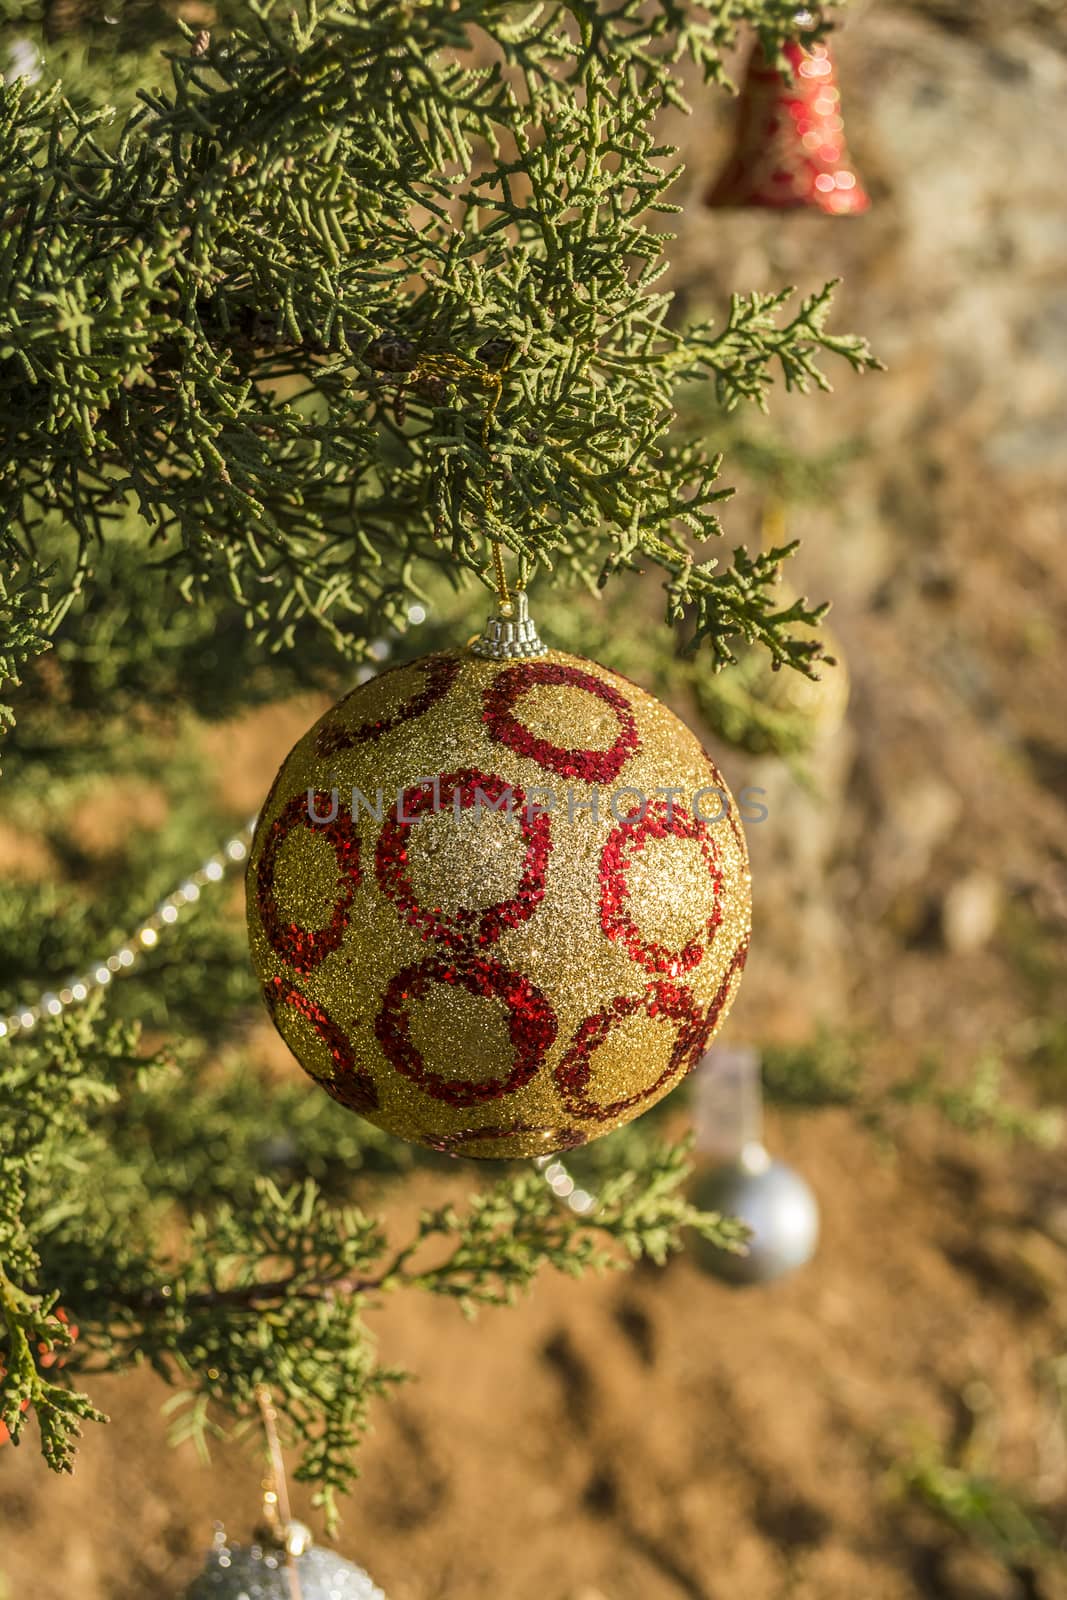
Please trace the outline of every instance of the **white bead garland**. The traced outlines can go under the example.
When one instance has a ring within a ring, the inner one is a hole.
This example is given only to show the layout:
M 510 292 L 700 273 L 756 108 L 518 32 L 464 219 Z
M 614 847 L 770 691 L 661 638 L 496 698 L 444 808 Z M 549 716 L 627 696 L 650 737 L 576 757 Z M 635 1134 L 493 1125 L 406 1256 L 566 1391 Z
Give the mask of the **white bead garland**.
M 553 1194 L 572 1211 L 581 1216 L 588 1216 L 596 1209 L 597 1201 L 595 1196 L 578 1186 L 563 1162 L 554 1156 L 534 1157 L 534 1165 L 540 1170 Z
M 203 889 L 223 881 L 232 868 L 246 859 L 256 819 L 252 817 L 223 847 L 183 881 L 127 939 L 111 953 L 95 962 L 86 972 L 70 979 L 55 992 L 46 990 L 33 1005 L 23 1007 L 0 1020 L 0 1039 L 29 1031 L 43 1018 L 58 1016 L 71 1005 L 83 1002 L 93 990 L 105 987 L 113 977 L 131 971 L 143 955 L 157 947 L 163 933 L 175 925 L 185 908 L 197 902 Z

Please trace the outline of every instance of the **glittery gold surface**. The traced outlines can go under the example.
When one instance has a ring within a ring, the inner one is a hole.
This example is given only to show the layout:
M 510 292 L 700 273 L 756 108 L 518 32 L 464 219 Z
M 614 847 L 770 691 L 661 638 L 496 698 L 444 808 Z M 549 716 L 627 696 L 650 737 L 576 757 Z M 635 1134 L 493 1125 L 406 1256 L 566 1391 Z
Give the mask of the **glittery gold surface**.
M 692 821 L 693 794 L 726 785 L 694 736 L 664 704 L 594 662 L 552 651 L 538 659 L 536 681 L 521 680 L 501 713 L 500 675 L 528 670 L 458 651 L 390 670 L 340 700 L 299 742 L 283 764 L 258 824 L 247 875 L 251 955 L 281 1034 L 312 1077 L 367 1085 L 370 1120 L 402 1137 L 477 1158 L 540 1154 L 597 1137 L 649 1108 L 693 1066 L 729 1010 L 741 973 L 751 925 L 748 863 L 737 807 L 705 828 Z M 523 832 L 494 810 L 450 802 L 448 776 L 472 772 L 511 787 L 519 817 L 526 802 L 555 808 Z M 632 819 L 642 794 L 661 818 L 667 789 L 679 829 L 641 832 Z M 428 810 L 397 833 L 396 799 L 403 790 L 424 796 Z M 322 818 L 337 787 L 340 819 L 331 829 L 306 822 L 306 792 L 312 789 Z M 441 810 L 429 809 L 429 780 L 443 775 Z M 404 1033 L 404 1071 L 396 1065 L 395 1019 Z M 710 819 L 720 807 L 715 795 L 704 794 L 699 805 Z M 353 787 L 367 800 L 351 821 Z M 598 770 L 598 783 L 574 773 Z

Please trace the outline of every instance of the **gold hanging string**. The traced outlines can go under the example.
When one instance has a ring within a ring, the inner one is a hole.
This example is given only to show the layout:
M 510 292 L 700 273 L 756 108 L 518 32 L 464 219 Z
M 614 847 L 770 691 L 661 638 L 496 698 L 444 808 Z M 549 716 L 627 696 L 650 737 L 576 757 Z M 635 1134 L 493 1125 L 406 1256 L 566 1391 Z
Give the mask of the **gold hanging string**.
M 488 458 L 491 427 L 502 396 L 504 376 L 510 363 L 510 352 L 498 371 L 491 371 L 483 364 L 476 364 L 452 353 L 430 353 L 421 357 L 410 376 L 414 381 L 421 377 L 437 377 L 447 381 L 472 380 L 488 391 L 490 396 L 483 415 L 481 434 L 482 447 Z M 506 614 L 511 610 L 511 598 L 504 564 L 502 542 L 487 533 L 491 552 L 495 586 L 500 610 Z M 491 480 L 487 479 L 485 489 L 487 519 L 491 524 L 495 516 L 495 502 Z M 524 587 L 526 565 L 524 560 L 520 565 L 521 579 L 519 587 Z
M 277 1415 L 268 1386 L 259 1383 L 254 1392 L 262 1419 L 270 1462 L 270 1476 L 265 1480 L 263 1501 L 265 1517 L 286 1553 L 286 1570 L 291 1600 L 302 1600 L 295 1541 L 291 1539 L 292 1519 L 284 1461 L 277 1426 Z
M 501 541 L 490 538 L 491 548 L 498 599 L 501 611 L 507 612 L 511 607 L 510 597 L 503 560 Z
M 512 608 L 503 559 L 502 543 L 490 536 L 490 542 L 500 611 L 506 614 Z M 484 411 L 482 429 L 482 446 L 488 458 L 490 449 L 489 441 L 491 426 L 502 394 L 504 369 L 493 375 L 495 381 L 490 401 Z M 492 480 L 489 476 L 486 481 L 485 492 L 487 519 L 491 524 L 495 517 L 495 505 Z

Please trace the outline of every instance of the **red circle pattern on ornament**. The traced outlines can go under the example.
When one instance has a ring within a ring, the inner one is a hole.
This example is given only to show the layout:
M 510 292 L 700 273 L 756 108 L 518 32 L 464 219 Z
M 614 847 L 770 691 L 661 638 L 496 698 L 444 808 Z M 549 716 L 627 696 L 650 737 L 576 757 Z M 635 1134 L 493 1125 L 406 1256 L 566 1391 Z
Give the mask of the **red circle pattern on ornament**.
M 376 853 L 377 881 L 407 922 L 456 953 L 429 958 L 398 973 L 388 985 L 374 1028 L 390 1065 L 434 1098 L 457 1107 L 473 1106 L 514 1093 L 531 1082 L 556 1038 L 558 1022 L 548 999 L 528 979 L 474 953 L 474 941 L 485 947 L 531 916 L 544 895 L 544 878 L 551 843 L 549 814 L 524 817 L 524 793 L 474 768 L 442 776 L 440 798 L 421 785 L 409 789 L 382 829 Z M 699 1018 L 691 990 L 667 981 L 652 982 L 641 996 L 620 996 L 580 1024 L 553 1078 L 569 1113 L 605 1122 L 649 1098 L 702 1055 L 725 1001 L 730 981 L 747 956 L 747 941 L 737 952 L 704 1019 Z M 528 663 L 500 672 L 484 693 L 483 719 L 492 738 L 554 772 L 591 783 L 612 781 L 640 744 L 631 705 L 617 690 L 586 672 L 553 663 Z M 358 837 L 348 816 L 318 825 L 308 812 L 306 796 L 297 796 L 273 822 L 257 868 L 260 917 L 271 944 L 299 973 L 310 973 L 343 939 L 353 894 L 361 881 Z M 448 914 L 418 906 L 407 870 L 406 842 L 412 826 L 432 803 L 473 805 L 476 789 L 496 803 L 510 787 L 527 847 L 519 889 L 510 901 Z M 429 1069 L 411 1040 L 406 1005 L 438 982 L 464 987 L 472 994 L 505 1002 L 515 1059 L 508 1076 L 483 1081 L 451 1080 Z M 642 938 L 624 911 L 631 854 L 651 837 L 684 837 L 698 840 L 716 888 L 716 907 L 706 926 L 709 939 L 722 919 L 718 895 L 722 875 L 704 825 L 676 809 L 668 822 L 662 801 L 651 816 L 628 819 L 612 833 L 601 859 L 601 925 L 606 935 L 623 943 L 637 963 L 672 977 L 698 964 L 704 952 L 695 939 L 676 954 Z M 301 823 L 320 829 L 336 849 L 343 885 L 325 929 L 302 929 L 280 917 L 272 886 L 277 852 L 291 828 Z M 668 1065 L 651 1086 L 604 1106 L 585 1094 L 592 1072 L 591 1057 L 617 1023 L 642 1008 L 679 1028 Z M 612 708 L 620 727 L 619 738 L 607 751 L 567 750 L 535 735 L 511 713 L 520 696 L 541 684 L 582 688 Z M 289 1006 L 304 1016 L 328 1048 L 338 1076 L 317 1081 L 339 1102 L 361 1113 L 379 1108 L 374 1078 L 356 1068 L 349 1041 L 321 1006 L 279 977 L 265 989 L 270 1011 Z M 458 657 L 438 656 L 427 661 L 427 686 L 391 716 L 353 730 L 323 729 L 316 742 L 321 755 L 379 737 L 422 712 L 446 694 L 461 667 Z M 423 1141 L 445 1152 L 469 1143 L 549 1130 L 519 1122 L 428 1137 Z M 557 1149 L 583 1143 L 581 1129 L 553 1128 Z M 332 804 L 331 795 L 315 792 L 316 807 Z
M 387 717 L 365 722 L 351 729 L 338 726 L 332 721 L 319 730 L 315 743 L 319 756 L 329 756 L 351 748 L 360 743 L 379 739 L 398 726 L 419 716 L 447 694 L 460 670 L 462 660 L 454 654 L 431 655 L 418 664 L 426 670 L 425 686 Z M 377 682 L 388 674 L 382 674 L 373 680 Z M 400 666 L 388 670 L 399 671 Z
M 676 977 L 695 968 L 702 959 L 706 948 L 696 937 L 688 941 L 681 951 L 673 952 L 655 941 L 645 941 L 627 909 L 629 894 L 627 876 L 635 855 L 649 839 L 676 838 L 697 841 L 712 881 L 714 898 L 713 907 L 703 928 L 708 942 L 723 919 L 719 891 L 723 877 L 713 841 L 706 825 L 675 804 L 669 817 L 666 802 L 660 800 L 641 816 L 639 807 L 612 832 L 603 849 L 599 871 L 600 891 L 599 915 L 602 930 L 608 938 L 622 943 L 634 960 L 649 971 Z
M 554 1071 L 554 1079 L 565 1108 L 572 1115 L 599 1121 L 607 1121 L 648 1099 L 672 1079 L 687 1070 L 702 1033 L 702 1024 L 690 989 L 664 980 L 652 982 L 642 995 L 618 996 L 579 1025 L 566 1052 Z M 604 1043 L 615 1026 L 642 1008 L 649 1017 L 677 1026 L 677 1037 L 667 1065 L 653 1083 L 630 1095 L 605 1104 L 596 1103 L 586 1092 L 592 1073 L 591 1055 Z
M 341 1028 L 320 1005 L 282 977 L 275 977 L 265 986 L 264 995 L 273 1019 L 281 1009 L 292 1009 L 305 1018 L 316 1034 L 326 1045 L 334 1065 L 336 1075 L 329 1079 L 310 1074 L 339 1103 L 362 1114 L 377 1109 L 379 1103 L 376 1085 L 370 1075 L 357 1069 L 349 1041 Z
M 423 938 L 431 938 L 461 954 L 492 944 L 508 929 L 518 926 L 532 915 L 544 897 L 546 868 L 551 846 L 549 814 L 525 815 L 525 792 L 500 778 L 468 767 L 439 777 L 432 787 L 419 785 L 409 788 L 387 817 L 379 836 L 375 857 L 376 876 L 383 894 L 392 901 L 405 923 L 421 929 Z M 484 803 L 497 804 L 509 795 L 519 831 L 527 846 L 518 889 L 512 898 L 481 908 L 462 908 L 448 914 L 438 907 L 426 908 L 418 903 L 408 869 L 407 844 L 416 821 L 430 810 L 450 808 L 457 817 L 460 810 Z
M 531 759 L 547 770 L 591 784 L 613 782 L 640 743 L 631 704 L 617 689 L 583 670 L 549 662 L 532 662 L 512 667 L 500 672 L 483 692 L 483 720 L 491 737 L 516 753 Z M 512 713 L 520 697 L 539 686 L 571 686 L 592 694 L 612 710 L 619 725 L 619 737 L 607 751 L 566 749 L 536 735 Z
M 471 956 L 454 961 L 443 955 L 432 956 L 397 973 L 387 987 L 374 1030 L 383 1051 L 393 1067 L 435 1099 L 456 1106 L 472 1106 L 509 1095 L 524 1087 L 536 1074 L 555 1039 L 558 1026 L 553 1008 L 540 990 L 525 977 L 483 957 Z M 407 1007 L 408 1001 L 423 999 L 432 985 L 439 983 L 462 987 L 475 996 L 502 1001 L 508 1010 L 509 1035 L 516 1055 L 507 1077 L 482 1080 L 449 1079 L 429 1069 L 411 1038 Z
M 261 922 L 271 947 L 299 974 L 306 976 L 339 947 L 348 924 L 351 901 L 362 879 L 359 857 L 359 838 L 349 813 L 341 812 L 330 823 L 317 822 L 310 813 L 308 794 L 301 794 L 288 801 L 268 829 L 256 871 L 257 899 Z M 309 827 L 333 846 L 342 880 L 326 926 L 318 929 L 306 929 L 284 917 L 279 908 L 273 885 L 279 849 L 294 827 Z M 334 798 L 324 791 L 314 791 L 315 810 L 331 808 Z

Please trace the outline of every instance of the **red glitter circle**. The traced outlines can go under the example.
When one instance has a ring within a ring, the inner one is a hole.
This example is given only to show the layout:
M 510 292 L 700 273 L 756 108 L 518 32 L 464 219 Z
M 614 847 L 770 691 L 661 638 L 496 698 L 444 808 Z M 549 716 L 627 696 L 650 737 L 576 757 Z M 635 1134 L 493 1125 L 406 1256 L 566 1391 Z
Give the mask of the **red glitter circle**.
M 704 926 L 709 942 L 723 918 L 719 894 L 722 876 L 714 844 L 706 825 L 675 804 L 669 818 L 666 801 L 661 800 L 649 807 L 642 818 L 639 807 L 612 832 L 603 848 L 599 870 L 601 927 L 606 936 L 623 944 L 633 959 L 651 972 L 677 976 L 694 968 L 703 958 L 705 946 L 696 938 L 689 940 L 681 951 L 673 952 L 657 942 L 644 940 L 626 908 L 629 895 L 627 876 L 635 854 L 650 840 L 670 837 L 697 841 L 713 885 L 714 904 Z
M 339 1103 L 357 1112 L 366 1113 L 378 1108 L 378 1093 L 373 1078 L 356 1067 L 349 1041 L 340 1027 L 323 1008 L 282 977 L 275 977 L 265 986 L 264 995 L 273 1019 L 281 1008 L 291 1008 L 304 1017 L 327 1046 L 336 1071 L 334 1078 L 323 1078 L 310 1074 Z
M 617 689 L 583 670 L 550 662 L 529 662 L 500 671 L 483 693 L 483 720 L 492 738 L 519 754 L 560 775 L 591 783 L 611 783 L 640 744 L 631 704 Z M 577 687 L 590 693 L 610 707 L 618 721 L 620 733 L 613 746 L 605 751 L 566 749 L 536 735 L 511 712 L 521 696 L 540 685 Z
M 558 1031 L 556 1015 L 544 994 L 523 975 L 479 956 L 453 963 L 447 956 L 431 956 L 402 970 L 389 982 L 375 1026 L 376 1036 L 391 1065 L 435 1099 L 457 1106 L 472 1106 L 504 1097 L 525 1086 L 536 1074 Z M 473 995 L 501 1000 L 508 1009 L 509 1035 L 516 1054 L 508 1076 L 481 1081 L 450 1079 L 428 1068 L 411 1038 L 407 1010 L 408 1001 L 422 999 L 435 982 L 461 986 Z
M 468 767 L 439 777 L 434 787 L 418 785 L 409 788 L 386 818 L 376 846 L 375 867 L 379 885 L 407 923 L 422 930 L 423 935 L 460 952 L 493 944 L 507 929 L 518 926 L 532 915 L 544 897 L 546 864 L 551 847 L 550 818 L 546 813 L 526 816 L 524 791 L 495 776 Z M 481 908 L 463 908 L 450 913 L 418 905 L 408 869 L 408 840 L 415 822 L 431 810 L 451 808 L 453 813 L 483 802 L 498 803 L 510 794 L 519 833 L 527 845 L 518 890 L 512 898 Z
M 348 921 L 351 902 L 363 876 L 359 863 L 359 838 L 348 812 L 340 812 L 330 823 L 317 823 L 310 813 L 308 796 L 305 792 L 288 801 L 268 829 L 256 871 L 257 904 L 263 929 L 273 949 L 301 975 L 307 975 L 341 944 Z M 342 880 L 326 926 L 318 929 L 305 929 L 283 916 L 274 893 L 274 877 L 279 849 L 292 830 L 302 825 L 318 833 L 333 846 Z M 332 796 L 324 791 L 314 791 L 313 801 L 316 812 L 332 808 Z
M 703 1024 L 689 989 L 663 980 L 652 982 L 643 994 L 635 996 L 619 996 L 585 1019 L 576 1030 L 567 1051 L 554 1071 L 554 1080 L 566 1110 L 572 1115 L 598 1121 L 608 1121 L 655 1095 L 671 1079 L 689 1070 L 699 1048 Z M 661 1018 L 677 1027 L 677 1038 L 666 1067 L 653 1083 L 630 1095 L 604 1105 L 590 1098 L 586 1092 L 592 1073 L 591 1056 L 607 1039 L 613 1027 L 642 1008 L 650 1018 Z
M 389 716 L 365 722 L 352 729 L 340 727 L 333 721 L 321 728 L 316 738 L 316 751 L 322 756 L 332 755 L 366 741 L 377 740 L 401 724 L 419 716 L 447 694 L 460 670 L 460 657 L 449 654 L 439 654 L 426 657 L 417 662 L 403 665 L 417 665 L 426 672 L 424 688 L 404 702 Z M 351 693 L 330 713 L 331 717 L 352 698 Z M 387 670 L 391 673 L 402 669 L 398 666 Z M 383 672 L 374 682 L 387 675 Z

